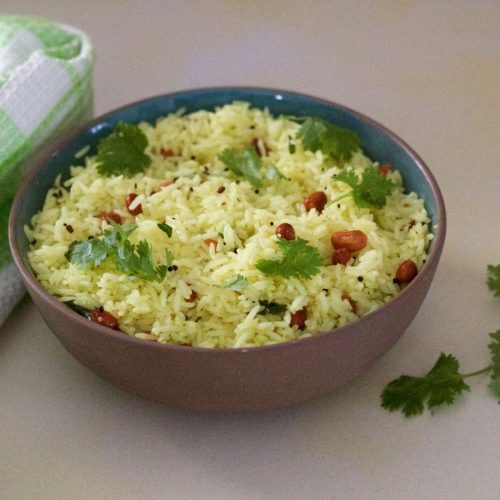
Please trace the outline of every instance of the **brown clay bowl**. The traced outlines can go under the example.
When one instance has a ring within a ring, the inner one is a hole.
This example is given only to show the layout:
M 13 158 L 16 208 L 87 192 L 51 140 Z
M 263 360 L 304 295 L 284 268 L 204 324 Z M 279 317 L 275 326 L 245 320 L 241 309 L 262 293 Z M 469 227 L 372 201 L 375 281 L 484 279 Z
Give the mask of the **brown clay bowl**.
M 47 324 L 68 351 L 93 372 L 130 393 L 186 410 L 236 412 L 269 410 L 302 402 L 329 392 L 349 382 L 366 370 L 396 343 L 415 317 L 425 297 L 435 273 L 445 240 L 446 220 L 444 204 L 438 185 L 428 168 L 412 149 L 394 134 L 376 122 L 348 108 L 313 97 L 279 90 L 241 87 L 199 89 L 158 96 L 135 103 L 93 120 L 79 131 L 54 146 L 36 162 L 19 190 L 12 209 L 9 225 L 9 238 L 14 259 L 29 293 Z M 273 114 L 317 115 L 338 125 L 352 129 L 361 137 L 364 150 L 374 160 L 391 163 L 401 171 L 407 191 L 414 191 L 425 200 L 426 207 L 431 216 L 435 238 L 432 243 L 427 261 L 415 279 L 393 300 L 376 311 L 346 326 L 305 339 L 282 344 L 251 348 L 225 349 L 208 349 L 160 344 L 131 337 L 95 324 L 74 312 L 47 293 L 36 280 L 27 260 L 28 242 L 22 228 L 42 206 L 47 191 L 52 185 L 57 175 L 66 173 L 74 161 L 74 154 L 89 144 L 93 154 L 99 140 L 119 121 L 136 123 L 143 120 L 152 121 L 182 107 L 189 112 L 200 109 L 209 109 L 234 100 L 245 100 L 258 107 L 268 107 Z

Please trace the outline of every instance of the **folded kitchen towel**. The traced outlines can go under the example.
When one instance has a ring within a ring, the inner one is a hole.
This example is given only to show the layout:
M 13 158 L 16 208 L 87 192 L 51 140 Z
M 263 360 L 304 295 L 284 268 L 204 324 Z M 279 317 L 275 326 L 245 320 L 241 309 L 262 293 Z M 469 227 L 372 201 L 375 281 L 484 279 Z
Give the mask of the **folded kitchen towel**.
M 11 204 L 20 180 L 29 166 L 28 159 L 45 143 L 60 133 L 78 125 L 91 116 L 93 103 L 92 78 L 94 51 L 89 38 L 82 32 L 69 26 L 37 18 L 16 16 L 0 16 L 0 318 L 0 326 L 24 293 L 19 276 L 12 262 L 7 239 L 7 222 Z

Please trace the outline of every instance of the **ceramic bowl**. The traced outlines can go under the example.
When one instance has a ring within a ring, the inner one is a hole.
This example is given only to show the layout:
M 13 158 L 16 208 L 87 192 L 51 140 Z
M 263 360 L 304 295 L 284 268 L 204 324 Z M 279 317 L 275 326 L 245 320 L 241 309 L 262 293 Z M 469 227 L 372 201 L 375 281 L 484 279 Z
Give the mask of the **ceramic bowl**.
M 93 372 L 130 393 L 186 410 L 235 412 L 268 410 L 299 403 L 329 392 L 349 382 L 366 370 L 395 344 L 408 327 L 420 308 L 433 278 L 444 244 L 446 224 L 444 204 L 438 185 L 428 168 L 415 152 L 392 132 L 366 116 L 340 105 L 317 98 L 281 90 L 237 87 L 189 90 L 154 97 L 131 104 L 93 120 L 77 132 L 55 145 L 34 164 L 18 193 L 13 206 L 9 226 L 9 236 L 13 256 L 28 291 L 47 324 L 68 351 Z M 317 115 L 335 124 L 355 131 L 361 138 L 364 150 L 374 160 L 391 163 L 401 172 L 406 190 L 415 192 L 422 198 L 431 217 L 434 236 L 427 261 L 415 279 L 393 300 L 379 309 L 348 325 L 301 340 L 255 348 L 209 349 L 161 344 L 128 336 L 91 322 L 71 310 L 50 295 L 40 286 L 27 261 L 28 242 L 22 228 L 42 206 L 47 192 L 59 174 L 67 175 L 69 166 L 75 162 L 75 153 L 90 145 L 90 154 L 95 153 L 97 143 L 120 121 L 135 123 L 142 121 L 153 122 L 159 117 L 183 108 L 188 112 L 216 107 L 235 100 L 246 101 L 257 107 L 267 107 L 273 114 L 304 115 Z

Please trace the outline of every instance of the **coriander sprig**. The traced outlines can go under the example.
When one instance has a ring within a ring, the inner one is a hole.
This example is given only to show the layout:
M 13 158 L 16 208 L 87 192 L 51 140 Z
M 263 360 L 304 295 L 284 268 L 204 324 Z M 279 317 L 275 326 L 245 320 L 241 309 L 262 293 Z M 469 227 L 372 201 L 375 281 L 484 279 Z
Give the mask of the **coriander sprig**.
M 125 123 L 118 123 L 111 134 L 100 140 L 98 145 L 97 166 L 98 173 L 105 176 L 120 175 L 127 177 L 131 177 L 138 173 L 144 172 L 147 167 L 151 164 L 151 158 L 144 152 L 148 144 L 147 137 L 137 125 Z
M 226 280 L 220 285 L 217 286 L 220 288 L 228 288 L 239 292 L 245 290 L 249 286 L 249 282 L 245 277 L 240 274 L 237 274 L 232 276 Z
M 372 166 L 367 168 L 362 174 L 360 179 L 352 170 L 344 170 L 332 178 L 336 181 L 344 182 L 350 186 L 352 190 L 339 196 L 331 201 L 330 204 L 334 204 L 343 199 L 352 196 L 355 204 L 360 208 L 380 209 L 386 205 L 387 197 L 391 195 L 395 188 L 395 185 L 392 180 L 386 178 L 380 174 L 377 168 Z
M 109 258 L 113 258 L 116 268 L 130 276 L 139 278 L 149 281 L 156 281 L 161 282 L 165 278 L 168 266 L 173 262 L 173 256 L 169 250 L 165 251 L 166 264 L 154 267 L 151 247 L 146 240 L 142 240 L 136 245 L 131 243 L 128 239 L 129 235 L 136 229 L 136 225 L 128 224 L 120 225 L 110 220 L 111 228 L 105 229 L 103 237 L 73 242 L 66 253 L 66 257 L 71 263 L 83 268 L 90 267 L 97 267 L 103 263 Z
M 407 417 L 423 414 L 425 406 L 432 412 L 436 407 L 453 404 L 460 393 L 471 390 L 465 379 L 486 373 L 490 373 L 490 379 L 489 388 L 500 401 L 500 330 L 489 334 L 491 341 L 488 346 L 492 360 L 489 365 L 477 371 L 463 374 L 459 372 L 460 365 L 458 361 L 453 355 L 442 353 L 433 367 L 426 375 L 419 377 L 404 375 L 390 382 L 384 389 L 381 395 L 381 406 L 390 411 L 400 410 Z M 495 296 L 500 296 L 500 265 L 496 266 L 489 265 L 487 282 L 488 286 Z
M 297 138 L 301 139 L 304 149 L 314 152 L 319 150 L 340 160 L 349 160 L 354 152 L 358 150 L 361 145 L 361 141 L 358 135 L 351 130 L 334 125 L 318 117 L 310 117 L 302 118 L 300 121 L 304 120 L 297 134 Z M 294 143 L 289 152 L 293 153 L 295 149 Z M 298 121 L 296 117 L 291 118 Z M 291 143 L 289 141 L 289 148 Z
M 261 259 L 256 262 L 256 267 L 265 274 L 285 278 L 289 278 L 293 277 L 309 279 L 320 272 L 320 268 L 323 263 L 321 256 L 318 249 L 310 245 L 304 239 L 298 238 L 295 240 L 278 239 L 277 243 L 282 253 L 281 258 L 271 259 Z
M 263 177 L 261 171 L 262 161 L 252 146 L 248 146 L 247 148 L 240 152 L 230 148 L 225 149 L 219 154 L 219 158 L 235 175 L 244 177 L 251 185 L 257 188 L 262 186 Z

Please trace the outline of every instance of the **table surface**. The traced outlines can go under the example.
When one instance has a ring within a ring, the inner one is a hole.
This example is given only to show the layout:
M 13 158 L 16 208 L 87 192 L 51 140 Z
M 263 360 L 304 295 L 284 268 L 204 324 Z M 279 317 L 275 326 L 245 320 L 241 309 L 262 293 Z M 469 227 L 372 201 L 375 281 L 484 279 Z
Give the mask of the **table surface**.
M 500 328 L 500 302 L 485 287 L 486 265 L 500 263 L 499 201 L 500 87 L 500 3 L 493 1 L 348 2 L 250 1 L 224 0 L 207 2 L 2 0 L 1 12 L 43 16 L 80 27 L 94 39 L 98 57 L 95 70 L 95 112 L 99 114 L 139 98 L 186 88 L 224 84 L 248 84 L 296 90 L 334 100 L 374 117 L 409 142 L 427 162 L 442 187 L 449 219 L 447 240 L 435 281 L 417 317 L 402 340 L 366 374 L 339 392 L 305 405 L 271 413 L 236 416 L 187 414 L 130 396 L 90 373 L 69 355 L 50 332 L 27 297 L 0 330 L 0 497 L 7 499 L 133 499 L 137 498 L 258 499 L 344 498 L 349 499 L 494 499 L 499 493 L 500 408 L 487 389 L 487 375 L 470 381 L 471 389 L 455 406 L 408 420 L 380 409 L 379 396 L 384 384 L 404 372 L 419 374 L 430 368 L 441 351 L 454 353 L 468 372 L 488 364 L 487 333 Z

